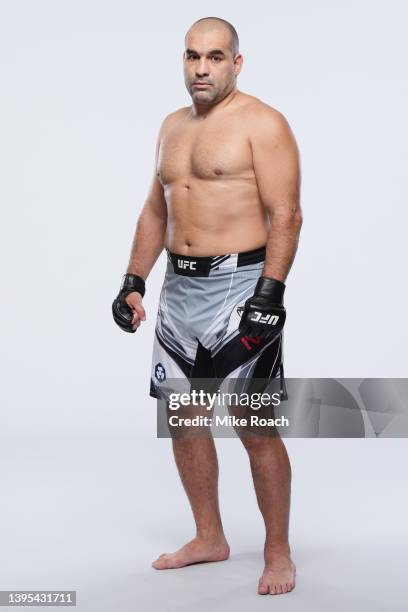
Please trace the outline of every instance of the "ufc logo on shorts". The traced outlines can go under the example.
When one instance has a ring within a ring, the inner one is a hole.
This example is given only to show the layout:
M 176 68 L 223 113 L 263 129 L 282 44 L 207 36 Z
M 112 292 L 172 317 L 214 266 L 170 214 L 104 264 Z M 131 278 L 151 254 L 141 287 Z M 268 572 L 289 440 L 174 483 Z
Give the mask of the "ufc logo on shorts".
M 191 261 L 178 259 L 177 262 L 178 267 L 184 269 L 196 270 L 196 263 L 195 261 Z
M 262 315 L 262 313 L 258 311 L 255 311 L 251 316 L 250 320 L 254 322 L 258 322 L 264 324 L 271 325 L 275 325 L 277 324 L 279 320 L 279 316 L 277 315 L 270 314 Z

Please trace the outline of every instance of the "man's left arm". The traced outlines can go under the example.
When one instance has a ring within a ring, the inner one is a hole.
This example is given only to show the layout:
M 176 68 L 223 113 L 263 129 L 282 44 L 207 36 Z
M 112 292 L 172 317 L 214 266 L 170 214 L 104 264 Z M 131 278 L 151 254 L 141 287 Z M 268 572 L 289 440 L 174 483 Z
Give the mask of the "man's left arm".
M 283 115 L 274 109 L 268 107 L 258 112 L 251 125 L 251 141 L 254 169 L 260 197 L 269 217 L 270 227 L 266 247 L 266 257 L 262 276 L 272 278 L 284 283 L 295 258 L 302 221 L 302 215 L 300 205 L 300 189 L 301 177 L 299 153 L 295 138 L 287 121 Z
M 286 318 L 286 311 L 283 304 L 285 281 L 295 257 L 302 220 L 300 205 L 300 166 L 297 145 L 286 119 L 278 112 L 269 107 L 258 112 L 251 126 L 251 142 L 255 175 L 261 200 L 269 216 L 270 225 L 266 248 L 265 262 L 262 274 L 257 283 L 253 296 L 246 301 L 239 327 L 242 334 L 271 340 L 281 334 Z

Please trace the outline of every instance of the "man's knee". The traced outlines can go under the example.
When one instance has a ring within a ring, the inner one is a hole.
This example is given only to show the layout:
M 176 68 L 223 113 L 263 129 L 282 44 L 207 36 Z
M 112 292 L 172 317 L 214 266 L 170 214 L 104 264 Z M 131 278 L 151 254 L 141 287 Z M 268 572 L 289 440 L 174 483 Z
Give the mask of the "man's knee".
M 260 454 L 267 451 L 271 450 L 276 444 L 276 436 L 267 435 L 263 435 L 255 433 L 248 431 L 241 432 L 239 437 L 245 448 L 250 455 L 254 454 Z
M 206 405 L 182 405 L 176 410 L 171 410 L 167 404 L 167 413 L 168 425 L 170 434 L 173 439 L 180 438 L 191 438 L 202 437 L 207 438 L 212 437 L 211 428 L 211 423 L 212 411 L 207 409 Z
M 248 406 L 230 405 L 228 408 L 230 416 L 235 417 L 237 422 L 234 426 L 235 432 L 241 440 L 248 452 L 260 452 L 269 449 L 273 446 L 273 440 L 279 437 L 279 433 L 275 425 L 270 425 L 270 418 L 273 417 L 273 413 L 266 409 L 254 413 Z M 256 420 L 253 419 L 256 415 Z

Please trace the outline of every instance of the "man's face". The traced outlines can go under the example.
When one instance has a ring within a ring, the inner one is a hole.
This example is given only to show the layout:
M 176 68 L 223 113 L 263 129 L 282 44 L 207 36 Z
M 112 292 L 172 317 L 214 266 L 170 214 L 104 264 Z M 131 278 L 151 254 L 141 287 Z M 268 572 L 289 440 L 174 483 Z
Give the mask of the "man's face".
M 240 55 L 233 57 L 230 45 L 230 34 L 226 28 L 216 28 L 204 31 L 198 28 L 191 28 L 186 37 L 186 49 L 183 55 L 184 67 L 184 78 L 187 89 L 192 98 L 193 102 L 206 105 L 211 105 L 221 100 L 234 88 L 236 79 L 241 67 L 242 59 Z

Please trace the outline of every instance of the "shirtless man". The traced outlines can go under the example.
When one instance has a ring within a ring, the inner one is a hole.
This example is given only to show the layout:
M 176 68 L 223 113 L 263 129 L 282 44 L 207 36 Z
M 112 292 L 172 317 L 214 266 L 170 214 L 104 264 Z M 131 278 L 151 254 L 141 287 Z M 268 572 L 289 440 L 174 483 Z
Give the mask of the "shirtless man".
M 168 115 L 163 122 L 158 137 L 153 180 L 136 228 L 128 269 L 113 307 L 114 320 L 126 331 L 134 332 L 146 318 L 142 302 L 145 289 L 145 280 L 163 249 L 167 250 L 167 270 L 161 293 L 152 363 L 151 396 L 160 398 L 166 379 L 193 375 L 194 371 L 205 375 L 282 377 L 282 328 L 284 320 L 283 296 L 284 284 L 295 256 L 302 219 L 299 201 L 300 169 L 298 149 L 289 125 L 282 114 L 257 98 L 239 91 L 235 85 L 243 64 L 235 28 L 222 19 L 211 17 L 196 21 L 187 32 L 183 57 L 185 83 L 193 103 Z M 291 469 L 286 449 L 280 437 L 250 436 L 241 438 L 248 453 L 259 507 L 265 523 L 266 537 L 264 549 L 265 567 L 258 586 L 258 594 L 279 594 L 291 591 L 295 584 L 295 570 L 288 539 Z M 173 438 L 175 460 L 192 509 L 196 525 L 196 537 L 174 553 L 163 554 L 152 564 L 155 569 L 179 568 L 193 563 L 227 560 L 230 549 L 224 534 L 218 503 L 218 464 L 213 438 Z M 272 318 L 278 325 L 273 331 L 264 323 Z

